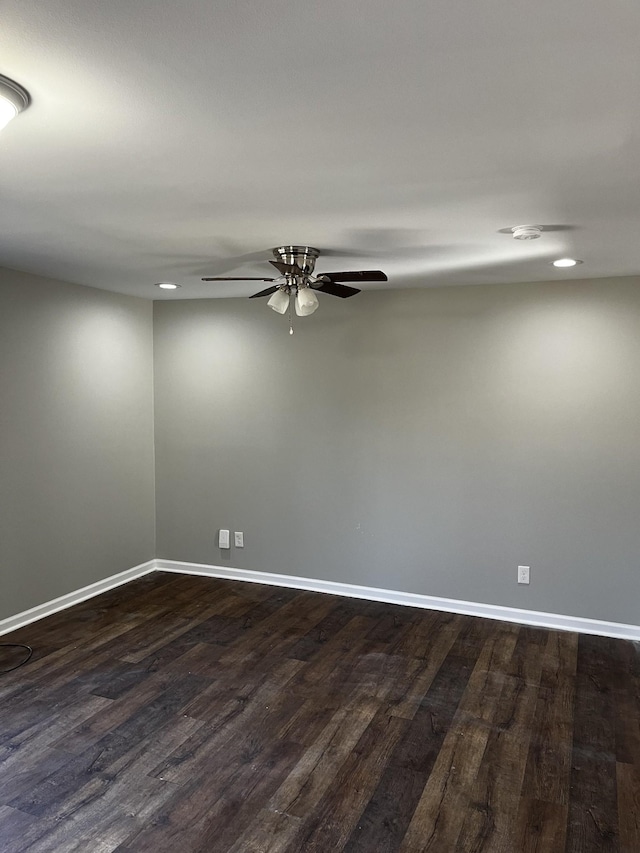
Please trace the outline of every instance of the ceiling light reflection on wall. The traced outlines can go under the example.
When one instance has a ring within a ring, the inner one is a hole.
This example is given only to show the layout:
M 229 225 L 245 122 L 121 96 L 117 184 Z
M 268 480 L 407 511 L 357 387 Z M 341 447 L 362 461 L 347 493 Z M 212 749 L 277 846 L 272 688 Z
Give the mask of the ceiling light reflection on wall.
M 4 127 L 23 110 L 30 104 L 30 97 L 27 91 L 17 83 L 0 74 L 0 130 Z
M 559 268 L 569 268 L 577 265 L 582 263 L 582 261 L 577 259 L 569 258 L 560 258 L 552 262 L 553 266 Z

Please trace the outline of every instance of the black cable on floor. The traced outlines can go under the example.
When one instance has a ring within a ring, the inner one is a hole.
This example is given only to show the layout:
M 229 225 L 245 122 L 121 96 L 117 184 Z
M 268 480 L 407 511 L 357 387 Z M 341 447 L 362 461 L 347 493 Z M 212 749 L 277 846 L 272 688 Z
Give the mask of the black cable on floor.
M 32 647 L 26 644 L 18 643 L 0 643 L 0 648 L 8 648 L 10 647 L 27 649 L 27 656 L 20 662 L 11 668 L 4 670 L 0 670 L 0 674 L 5 674 L 13 671 L 26 664 L 31 659 L 33 652 Z

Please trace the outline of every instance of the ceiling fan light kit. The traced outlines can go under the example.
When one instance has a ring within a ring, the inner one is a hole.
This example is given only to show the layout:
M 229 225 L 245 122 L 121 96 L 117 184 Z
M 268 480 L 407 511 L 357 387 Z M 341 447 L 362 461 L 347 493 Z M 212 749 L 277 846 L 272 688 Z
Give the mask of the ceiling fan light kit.
M 19 84 L 0 74 L 0 130 L 4 128 L 7 124 L 29 105 L 30 101 L 29 93 Z

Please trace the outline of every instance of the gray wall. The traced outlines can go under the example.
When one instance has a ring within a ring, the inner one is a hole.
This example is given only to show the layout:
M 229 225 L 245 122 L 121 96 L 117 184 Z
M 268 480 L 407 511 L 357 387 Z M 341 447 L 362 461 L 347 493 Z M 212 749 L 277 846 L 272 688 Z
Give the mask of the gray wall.
M 347 302 L 325 297 L 316 315 L 297 321 L 296 335 L 288 336 L 286 320 L 267 309 L 263 301 L 221 300 L 155 302 L 155 369 L 158 556 L 349 582 L 448 597 L 640 624 L 640 283 L 634 279 L 584 282 L 369 292 Z M 219 527 L 245 531 L 246 549 L 220 553 L 215 542 Z M 516 565 L 532 565 L 530 587 L 516 584 Z
M 0 619 L 141 563 L 154 557 L 154 480 L 152 370 L 152 307 L 150 302 L 0 269 Z

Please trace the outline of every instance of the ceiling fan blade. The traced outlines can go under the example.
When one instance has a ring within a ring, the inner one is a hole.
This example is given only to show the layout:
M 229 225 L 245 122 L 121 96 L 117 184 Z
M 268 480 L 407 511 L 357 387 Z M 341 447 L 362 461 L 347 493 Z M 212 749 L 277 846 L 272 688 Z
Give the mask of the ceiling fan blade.
M 258 277 L 260 278 L 242 277 L 222 277 L 224 278 L 216 277 L 207 277 L 200 279 L 203 281 L 261 281 L 268 282 L 275 280 L 271 278 L 266 278 Z
M 278 290 L 278 286 L 273 286 L 262 291 L 251 295 L 249 298 L 256 298 L 268 296 L 274 293 Z
M 299 268 L 296 264 L 287 264 L 279 261 L 271 260 L 268 262 L 275 267 L 280 272 L 284 275 L 285 274 L 300 275 L 304 275 L 303 270 Z
M 379 270 L 367 270 L 365 271 L 353 271 L 321 273 L 317 274 L 319 278 L 327 278 L 333 282 L 358 282 L 381 281 L 388 281 L 387 274 Z
M 318 285 L 314 285 L 312 289 L 325 293 L 342 298 L 348 298 L 361 292 L 359 289 L 347 286 L 334 282 L 329 281 Z

